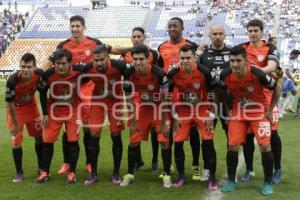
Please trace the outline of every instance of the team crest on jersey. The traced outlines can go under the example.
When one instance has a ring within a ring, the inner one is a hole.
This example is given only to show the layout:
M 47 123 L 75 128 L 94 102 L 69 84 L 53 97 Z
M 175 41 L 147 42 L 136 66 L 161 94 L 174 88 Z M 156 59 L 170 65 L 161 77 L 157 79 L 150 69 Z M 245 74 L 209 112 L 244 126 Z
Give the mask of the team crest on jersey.
M 85 55 L 88 56 L 91 54 L 91 51 L 88 49 L 85 50 Z
M 261 62 L 264 60 L 264 55 L 260 54 L 257 56 L 258 61 Z
M 223 57 L 225 62 L 228 62 L 229 60 L 229 55 L 224 55 Z
M 147 86 L 149 90 L 153 90 L 154 89 L 154 85 L 152 84 L 148 84 Z
M 194 83 L 194 87 L 195 89 L 199 89 L 200 87 L 200 83 Z
M 254 86 L 248 86 L 247 89 L 249 92 L 253 92 L 254 90 Z

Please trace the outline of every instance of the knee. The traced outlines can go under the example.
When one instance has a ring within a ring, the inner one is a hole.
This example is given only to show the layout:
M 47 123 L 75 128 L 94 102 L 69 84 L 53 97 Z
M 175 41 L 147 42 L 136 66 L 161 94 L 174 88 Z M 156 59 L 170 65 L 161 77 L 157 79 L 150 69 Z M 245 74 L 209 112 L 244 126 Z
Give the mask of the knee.
M 229 145 L 228 149 L 229 151 L 238 152 L 239 150 L 240 145 Z
M 21 144 L 13 144 L 12 147 L 14 149 L 16 149 L 21 148 Z
M 263 152 L 267 152 L 271 151 L 271 145 L 269 144 L 263 144 L 259 145 L 260 147 L 260 151 Z
M 92 137 L 99 137 L 99 139 L 101 135 L 101 131 L 97 132 L 91 132 L 90 135 Z
M 43 141 L 42 137 L 36 137 L 35 140 L 36 144 L 40 145 L 41 143 L 42 145 Z
M 161 148 L 164 149 L 169 149 L 170 148 L 170 144 L 169 143 L 161 142 L 160 145 L 161 143 Z
M 141 144 L 138 142 L 136 143 L 131 143 L 129 144 L 129 148 L 133 148 L 139 146 Z

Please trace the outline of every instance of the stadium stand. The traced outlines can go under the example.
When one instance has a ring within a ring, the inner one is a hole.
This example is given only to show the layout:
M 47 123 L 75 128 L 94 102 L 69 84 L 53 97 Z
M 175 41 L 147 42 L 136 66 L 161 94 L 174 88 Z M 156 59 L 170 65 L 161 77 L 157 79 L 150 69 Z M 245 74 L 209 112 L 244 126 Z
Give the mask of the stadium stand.
M 148 11 L 149 10 L 135 7 L 110 7 L 99 10 L 91 11 L 87 14 L 86 19 L 86 26 L 89 27 L 86 32 L 86 34 L 92 37 L 111 38 L 115 38 L 130 37 L 132 28 L 136 26 L 144 26 L 145 21 L 147 16 Z
M 66 38 L 70 36 L 69 25 L 69 18 L 74 15 L 80 15 L 85 17 L 88 11 L 83 7 L 52 7 L 50 8 L 44 7 L 42 8 L 38 8 L 31 19 L 25 29 L 20 36 L 20 38 Z
M 22 55 L 27 52 L 33 53 L 36 57 L 37 61 L 37 65 L 40 66 L 44 63 L 51 54 L 59 42 L 59 40 L 52 39 L 48 40 L 20 39 L 18 39 L 8 48 L 4 55 L 0 60 L 0 64 L 1 68 L 4 67 L 18 67 L 19 61 Z

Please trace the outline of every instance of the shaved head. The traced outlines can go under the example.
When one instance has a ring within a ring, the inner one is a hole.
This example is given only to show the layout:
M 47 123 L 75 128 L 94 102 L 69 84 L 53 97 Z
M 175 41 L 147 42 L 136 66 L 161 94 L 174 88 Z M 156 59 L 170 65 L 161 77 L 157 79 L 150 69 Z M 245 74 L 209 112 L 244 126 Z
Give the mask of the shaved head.
M 210 37 L 212 45 L 212 48 L 218 50 L 223 48 L 224 46 L 225 35 L 225 31 L 223 27 L 220 25 L 212 25 L 210 29 L 209 37 Z
M 220 32 L 221 30 L 224 34 L 225 32 L 225 31 L 223 27 L 223 26 L 216 24 L 215 24 L 211 26 L 210 29 L 210 34 L 211 34 L 216 31 Z

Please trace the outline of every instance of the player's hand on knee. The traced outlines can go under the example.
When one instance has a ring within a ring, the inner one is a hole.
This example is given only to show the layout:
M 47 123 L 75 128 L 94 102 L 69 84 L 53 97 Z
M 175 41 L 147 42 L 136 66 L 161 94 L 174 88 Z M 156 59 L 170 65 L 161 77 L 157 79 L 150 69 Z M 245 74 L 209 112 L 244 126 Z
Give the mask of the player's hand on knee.
M 12 126 L 11 133 L 12 136 L 16 136 L 18 131 L 18 124 L 16 123 Z
M 169 129 L 167 125 L 166 124 L 162 124 L 161 127 L 161 132 L 162 132 L 164 136 L 168 137 L 169 135 Z
M 178 119 L 174 120 L 174 126 L 173 131 L 174 129 L 174 135 L 176 133 L 176 129 L 179 127 L 182 127 L 182 121 Z
M 215 127 L 214 126 L 214 120 L 209 118 L 210 119 L 206 119 L 204 123 L 205 123 L 205 128 L 207 132 L 213 132 Z
M 43 118 L 43 125 L 44 127 L 48 127 L 49 122 L 48 115 L 45 115 Z
M 265 115 L 265 116 L 270 122 L 270 124 L 273 124 L 273 111 L 268 111 Z
M 140 129 L 136 121 L 133 121 L 131 125 L 131 133 L 137 132 L 141 130 Z

